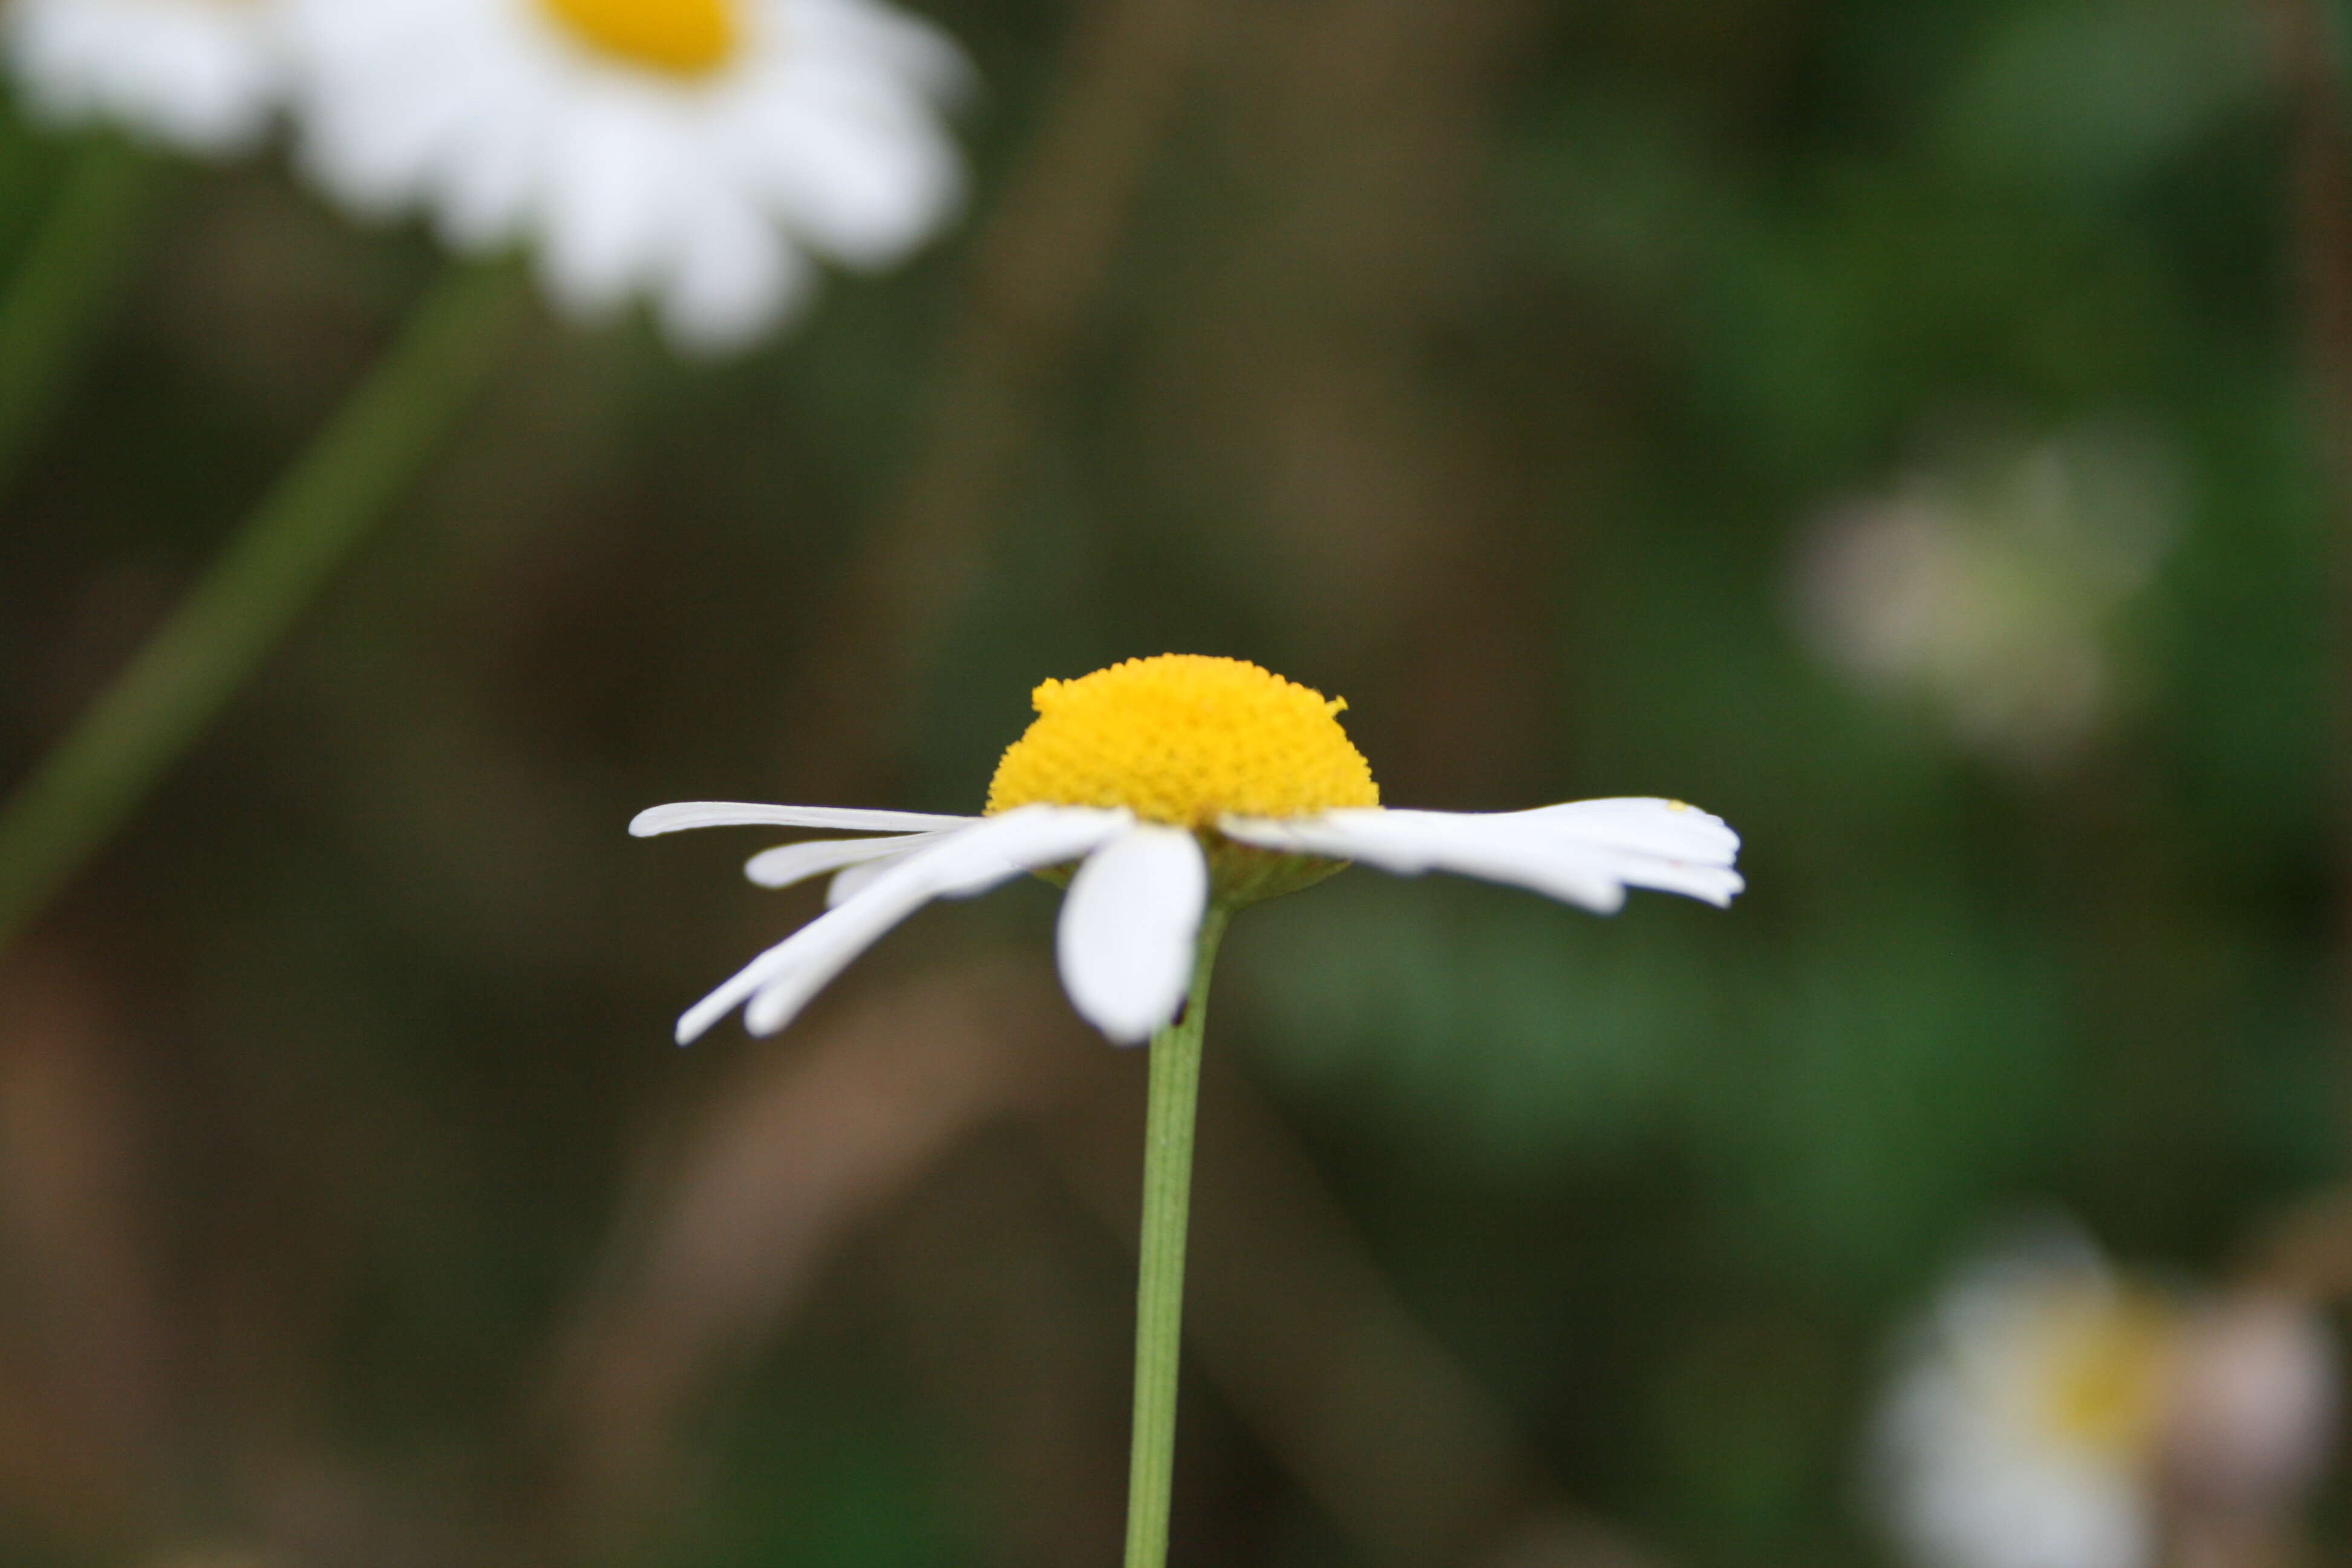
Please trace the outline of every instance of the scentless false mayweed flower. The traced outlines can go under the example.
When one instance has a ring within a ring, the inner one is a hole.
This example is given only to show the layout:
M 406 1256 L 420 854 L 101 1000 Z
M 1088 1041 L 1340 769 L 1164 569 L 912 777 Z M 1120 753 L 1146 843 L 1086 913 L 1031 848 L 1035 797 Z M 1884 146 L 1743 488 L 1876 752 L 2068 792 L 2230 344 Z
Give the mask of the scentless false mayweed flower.
M 2133 682 L 2126 629 L 2130 613 L 2182 531 L 2179 465 L 2168 447 L 2145 431 L 2094 425 L 2038 444 L 1980 440 L 1907 475 L 1882 494 L 1836 505 L 1805 535 L 1791 584 L 1801 631 L 1828 662 L 1875 693 L 1922 703 L 1964 747 L 2031 772 L 2075 759 L 2128 705 Z
M 1874 1504 L 1906 1561 L 1920 1568 L 2154 1568 L 2159 1563 L 2287 1562 L 2301 1554 L 2253 1549 L 2254 1542 L 2293 1533 L 2287 1521 L 2327 1466 L 2339 1377 L 2333 1341 L 2312 1303 L 2257 1280 L 2223 1293 L 2162 1287 L 2112 1267 L 2088 1239 L 2070 1227 L 2046 1226 L 1963 1265 L 1906 1335 L 1869 1436 Z
M 2116 1274 L 2092 1247 L 2069 1230 L 1997 1252 L 1961 1269 L 1912 1332 L 1873 1430 L 1881 1511 L 1907 1560 L 1922 1568 L 2150 1568 L 2156 1553 L 2155 1469 L 2180 1363 L 2189 1314 L 2179 1300 Z
M 1026 872 L 1069 873 L 1056 951 L 1065 985 L 1076 1009 L 1114 1042 L 1139 1043 L 1172 1020 L 1188 993 L 1203 922 L 1253 901 L 1305 887 L 1358 860 L 1404 875 L 1439 868 L 1517 885 L 1606 914 L 1620 907 L 1628 886 L 1663 889 L 1725 906 L 1741 889 L 1736 833 L 1710 814 L 1665 799 L 1602 799 L 1493 815 L 1383 809 L 1367 763 L 1337 721 L 1343 704 L 1238 659 L 1165 654 L 1035 689 L 1036 720 L 1002 758 L 982 817 L 782 805 L 693 802 L 649 809 L 630 825 L 639 837 L 720 825 L 765 825 L 875 835 L 791 844 L 753 857 L 745 869 L 752 882 L 776 888 L 834 872 L 827 912 L 758 958 L 681 1017 L 677 1038 L 688 1043 L 739 1005 L 752 1033 L 778 1030 L 860 951 L 929 899 L 975 894 Z
M 969 84 L 965 58 L 941 33 L 877 0 L 291 0 L 302 157 L 328 190 L 369 215 L 424 210 L 451 246 L 469 252 L 528 242 L 556 304 L 579 318 L 603 317 L 634 296 L 650 299 L 674 342 L 706 353 L 740 349 L 787 317 L 813 283 L 812 255 L 860 269 L 892 264 L 936 231 L 959 202 L 962 163 L 939 112 Z
M 258 144 L 286 94 L 286 71 L 279 34 L 283 7 L 278 0 L 13 0 L 0 15 L 0 49 L 31 112 L 60 125 L 106 121 L 177 151 L 215 157 L 244 153 Z

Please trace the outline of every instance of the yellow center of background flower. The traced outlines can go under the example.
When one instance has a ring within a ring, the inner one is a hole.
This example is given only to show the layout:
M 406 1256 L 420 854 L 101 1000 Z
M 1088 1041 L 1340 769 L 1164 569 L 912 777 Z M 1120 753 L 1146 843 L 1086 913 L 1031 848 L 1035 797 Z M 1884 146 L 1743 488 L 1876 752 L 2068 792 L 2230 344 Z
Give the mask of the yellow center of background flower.
M 1240 660 L 1185 654 L 1131 660 L 1070 681 L 1048 680 L 1032 694 L 1038 718 L 1003 757 L 986 803 L 991 815 L 1036 803 L 1130 809 L 1144 819 L 1196 828 L 1210 827 L 1222 814 L 1286 817 L 1332 808 L 1378 805 L 1379 796 L 1368 765 L 1336 720 L 1346 704 Z
M 2162 1416 L 2178 1346 L 2177 1317 L 2159 1298 L 2136 1291 L 2119 1299 L 2063 1302 L 2051 1327 L 2053 1358 L 2047 1415 L 2058 1434 L 2069 1443 L 2120 1458 L 2142 1456 L 2153 1440 Z
M 737 28 L 730 0 L 542 0 L 551 15 L 601 52 L 639 66 L 682 77 L 704 75 L 727 62 L 736 48 Z

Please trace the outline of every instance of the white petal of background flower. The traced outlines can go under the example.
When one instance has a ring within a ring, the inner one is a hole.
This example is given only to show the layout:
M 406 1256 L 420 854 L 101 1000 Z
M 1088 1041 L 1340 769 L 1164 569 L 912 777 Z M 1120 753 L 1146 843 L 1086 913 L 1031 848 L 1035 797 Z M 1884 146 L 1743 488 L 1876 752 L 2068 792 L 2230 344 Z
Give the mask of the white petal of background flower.
M 284 53 L 278 32 L 282 7 L 269 0 L 14 0 L 0 18 L 0 37 L 13 73 L 34 113 L 62 123 L 109 119 L 181 151 L 218 157 L 248 152 L 259 143 L 287 91 Z
M 760 336 L 796 310 L 814 282 L 811 265 L 761 213 L 751 199 L 707 170 L 690 167 L 679 171 L 690 183 L 680 190 L 680 217 L 671 235 L 666 286 L 659 296 L 658 316 L 676 342 L 695 353 L 714 355 Z
M 813 65 L 867 77 L 887 89 L 916 89 L 924 98 L 952 108 L 974 92 L 978 79 L 967 57 L 941 31 L 907 13 L 870 0 L 791 0 L 790 10 L 775 12 L 779 24 L 793 27 L 803 47 L 777 56 L 786 68 L 811 68 Z
M 897 96 L 874 90 L 873 84 L 813 68 L 793 79 L 794 92 L 743 100 L 741 134 L 733 140 L 746 181 L 767 196 L 814 247 L 846 266 L 869 269 L 894 264 L 929 234 L 938 214 L 959 205 L 962 188 L 961 165 L 920 114 Z
M 488 94 L 475 90 L 465 95 L 473 111 L 465 130 L 454 137 L 467 149 L 464 156 L 451 161 L 436 180 L 445 195 L 434 216 L 437 233 L 453 249 L 474 252 L 520 240 L 528 231 L 545 126 L 551 115 L 544 101 L 551 95 L 548 84 L 535 78 L 510 89 L 509 101 L 491 102 Z
M 607 314 L 659 269 L 677 217 L 676 177 L 698 152 L 683 132 L 646 95 L 627 90 L 628 84 L 592 81 L 578 88 L 549 144 L 550 165 L 541 196 L 541 275 L 560 306 L 592 320 Z
M 1673 801 L 1629 797 L 1507 814 L 1465 814 L 1378 809 L 1339 810 L 1295 821 L 1230 817 L 1220 825 L 1230 837 L 1264 847 L 1355 859 L 1405 876 L 1440 869 L 1528 888 L 1604 914 L 1621 909 L 1627 886 L 1677 892 L 1723 906 L 1745 886 L 1728 863 L 1738 848 L 1738 837 L 1716 817 Z
M 1057 924 L 1057 954 L 1064 984 L 1078 1012 L 1117 1044 L 1140 1043 L 1172 1017 L 1187 994 L 1194 964 L 1196 941 L 1210 889 L 1209 869 L 1199 842 L 1189 830 L 1139 823 L 1088 856 L 1072 879 Z
M 741 826 L 762 826 L 841 831 L 906 834 L 944 831 L 976 825 L 983 818 L 867 808 L 813 806 L 728 802 L 683 802 L 650 808 L 638 814 L 629 824 L 630 835 L 642 837 L 709 827 Z

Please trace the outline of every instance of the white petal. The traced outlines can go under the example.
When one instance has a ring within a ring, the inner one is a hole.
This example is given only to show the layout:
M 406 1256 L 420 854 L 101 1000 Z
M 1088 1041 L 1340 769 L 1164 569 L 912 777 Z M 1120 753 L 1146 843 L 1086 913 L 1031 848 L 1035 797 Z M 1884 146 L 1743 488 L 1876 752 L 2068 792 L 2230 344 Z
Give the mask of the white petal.
M 933 898 L 970 897 L 1031 869 L 1075 860 L 1126 827 L 1132 819 L 1128 812 L 1040 805 L 1010 812 L 944 838 L 935 848 L 908 856 L 849 900 L 794 935 L 783 947 L 806 939 L 803 951 L 763 979 L 746 1007 L 746 1026 L 752 1034 L 766 1035 L 782 1027 L 850 959 L 914 909 Z
M 812 268 L 749 200 L 718 181 L 705 178 L 699 197 L 682 201 L 669 266 L 658 297 L 658 315 L 674 345 L 687 353 L 709 357 L 743 350 L 784 319 L 806 298 L 814 279 Z
M 1078 1012 L 1117 1044 L 1139 1044 L 1172 1018 L 1187 994 L 1194 964 L 1196 939 L 1211 884 L 1205 857 L 1191 831 L 1143 823 L 1131 827 L 1088 857 L 1072 880 L 1057 925 L 1057 951 L 1063 983 Z
M 216 156 L 250 151 L 265 132 L 284 93 L 284 75 L 273 36 L 276 19 L 261 6 L 198 5 L 160 0 L 18 0 L 0 15 L 8 68 L 28 108 L 38 117 L 73 123 L 102 116 L 184 151 Z
M 1123 828 L 1132 819 L 1128 813 L 1035 805 L 972 822 L 898 861 L 854 897 L 763 953 L 685 1015 L 677 1027 L 679 1044 L 689 1043 L 736 1006 L 748 1002 L 746 1026 L 761 1035 L 782 1027 L 807 1000 L 871 942 L 929 900 L 979 890 L 1029 869 L 1076 858 Z
M 656 276 L 677 216 L 676 171 L 696 155 L 691 146 L 680 147 L 680 129 L 637 98 L 619 92 L 583 93 L 570 104 L 549 143 L 552 157 L 541 198 L 544 244 L 540 255 L 541 275 L 559 306 L 576 317 L 595 320 Z
M 769 197 L 795 231 L 835 258 L 853 267 L 874 268 L 893 263 L 938 229 L 960 205 L 962 172 L 954 145 L 919 106 L 829 104 L 802 95 L 749 102 L 741 108 L 742 130 L 733 149 L 747 180 Z
M 1373 809 L 1339 810 L 1297 820 L 1229 818 L 1220 825 L 1230 837 L 1264 847 L 1357 859 L 1404 876 L 1442 869 L 1528 888 L 1601 913 L 1615 912 L 1629 885 L 1677 892 L 1722 906 L 1744 888 L 1744 880 L 1728 867 L 1738 844 L 1735 834 L 1709 815 L 1659 799 L 1583 803 L 1513 814 L 1463 814 Z
M 1498 838 L 1486 828 L 1491 819 L 1465 814 L 1351 809 L 1293 822 L 1234 822 L 1223 825 L 1229 836 L 1263 847 L 1360 860 L 1404 876 L 1439 868 L 1525 887 L 1602 913 L 1613 912 L 1622 904 L 1623 884 L 1611 875 L 1611 858 L 1577 846 L 1567 854 L 1529 852 L 1528 847 Z
M 686 802 L 648 808 L 633 818 L 628 830 L 635 837 L 649 837 L 684 830 L 726 826 L 766 826 L 856 832 L 913 833 L 943 831 L 974 825 L 983 818 L 883 810 L 723 802 Z
M 1712 865 L 1730 866 L 1742 843 L 1738 833 L 1720 818 L 1685 803 L 1654 797 L 1615 797 L 1567 803 L 1509 815 L 1545 822 L 1622 849 L 1639 849 L 1668 858 Z
M 744 868 L 747 879 L 755 884 L 772 889 L 788 887 L 814 876 L 907 854 L 936 841 L 939 835 L 928 833 L 848 840 L 816 840 L 781 846 L 752 857 Z
M 911 835 L 890 840 L 870 842 L 887 843 L 891 847 L 887 855 L 845 868 L 835 874 L 827 888 L 825 901 L 828 908 L 839 907 L 887 872 L 905 856 L 917 852 L 936 835 Z M 943 898 L 971 897 L 988 890 L 984 886 L 961 891 L 950 889 L 940 893 Z
M 888 870 L 895 862 L 895 857 L 875 860 L 847 868 L 836 873 L 828 884 L 825 900 L 828 908 L 837 907 L 855 896 L 862 889 Z
M 440 174 L 441 201 L 436 226 L 451 247 L 469 252 L 505 245 L 518 237 L 526 225 L 544 155 L 541 136 L 547 112 L 541 105 L 512 102 L 537 84 L 523 82 L 509 85 L 502 97 L 488 104 L 479 104 L 457 142 L 458 155 L 450 158 Z
M 869 0 L 795 0 L 783 17 L 787 41 L 795 37 L 811 47 L 807 52 L 829 58 L 857 61 L 879 75 L 903 79 L 910 88 L 941 102 L 955 103 L 971 95 L 977 84 L 977 71 L 950 37 L 917 16 Z

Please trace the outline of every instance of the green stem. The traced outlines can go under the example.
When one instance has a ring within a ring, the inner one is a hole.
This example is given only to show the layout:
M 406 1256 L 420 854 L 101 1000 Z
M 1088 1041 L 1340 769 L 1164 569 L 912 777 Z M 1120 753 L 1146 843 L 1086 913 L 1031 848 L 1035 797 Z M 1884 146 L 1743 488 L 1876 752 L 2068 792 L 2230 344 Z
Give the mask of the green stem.
M 1212 968 L 1229 912 L 1213 905 L 1201 924 L 1190 995 L 1177 1020 L 1156 1033 L 1150 1046 L 1138 1308 L 1129 1496 L 1124 1568 L 1163 1568 L 1167 1557 L 1173 1465 L 1186 1241 L 1202 1046 Z
M 484 381 L 518 321 L 524 284 L 518 270 L 500 266 L 453 268 L 415 308 L 398 340 L 123 672 L 0 810 L 0 951 L 6 946 L 103 844 L 243 683 L 420 465 Z
M 115 134 L 99 134 L 79 149 L 44 215 L 0 302 L 0 479 L 9 475 L 74 382 L 137 269 L 143 237 L 164 180 L 161 163 Z

